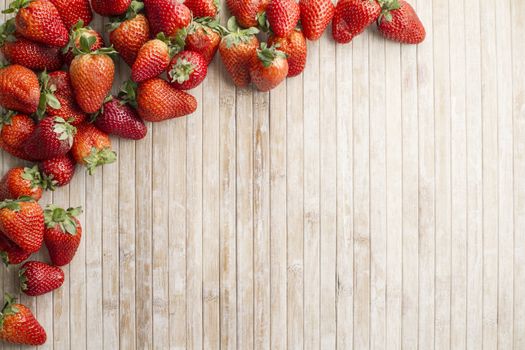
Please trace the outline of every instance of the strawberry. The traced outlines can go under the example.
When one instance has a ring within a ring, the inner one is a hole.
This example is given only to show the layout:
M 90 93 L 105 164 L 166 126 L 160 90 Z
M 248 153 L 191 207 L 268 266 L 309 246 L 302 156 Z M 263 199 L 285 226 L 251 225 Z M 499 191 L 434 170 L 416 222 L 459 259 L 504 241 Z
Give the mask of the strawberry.
M 90 49 L 96 41 L 94 37 L 80 36 L 81 50 L 74 48 L 77 55 L 72 62 L 70 68 L 70 74 L 71 82 L 75 92 L 76 101 L 82 110 L 86 113 L 94 113 L 100 109 L 105 99 L 112 87 L 115 71 L 115 66 L 112 60 L 108 55 L 116 52 L 109 48 L 103 48 L 91 53 Z
M 9 170 L 0 181 L 0 201 L 7 199 L 15 199 L 26 196 L 38 201 L 42 197 L 43 189 L 48 187 L 46 183 L 47 182 L 39 171 L 38 166 L 33 166 L 32 168 L 24 167 L 16 167 Z
M 426 34 L 425 29 L 412 6 L 403 0 L 391 0 L 383 4 L 383 11 L 378 21 L 378 29 L 382 35 L 391 40 L 408 44 L 418 44 L 424 41 Z
M 280 51 L 284 52 L 287 56 L 289 68 L 288 73 L 288 77 L 293 77 L 301 74 L 304 70 L 306 64 L 307 54 L 307 45 L 306 40 L 303 34 L 300 30 L 294 30 L 288 37 L 284 38 L 270 36 L 268 40 L 268 46 L 276 45 Z
M 62 187 L 70 183 L 74 175 L 75 171 L 76 164 L 73 159 L 69 152 L 68 154 L 43 161 L 39 163 L 39 167 L 42 174 L 47 180 L 48 187 L 52 189 L 56 186 Z
M 109 37 L 111 43 L 122 58 L 129 66 L 132 66 L 140 49 L 150 38 L 150 29 L 148 20 L 144 15 L 138 13 L 144 7 L 143 2 L 133 1 L 129 9 L 124 18 L 120 19 L 117 19 L 108 26 L 110 33 Z
M 33 119 L 26 115 L 16 113 L 11 111 L 2 115 L 1 120 L 2 125 L 0 133 L 0 140 L 2 144 L 15 149 L 23 149 L 25 143 L 35 129 L 36 125 Z
M 300 8 L 295 0 L 272 0 L 267 7 L 266 12 L 267 19 L 271 29 L 277 36 L 284 37 L 288 36 L 297 24 L 300 18 Z
M 221 40 L 222 28 L 217 21 L 207 18 L 200 18 L 193 21 L 189 28 L 187 37 L 186 38 L 186 45 L 184 49 L 200 53 L 206 60 L 209 64 L 213 59 L 219 47 Z
M 266 43 L 261 43 L 261 47 L 257 51 L 257 55 L 252 58 L 252 62 L 250 68 L 250 73 L 253 84 L 261 91 L 267 91 L 271 90 L 280 84 L 285 79 L 288 74 L 288 64 L 285 52 L 277 50 L 275 46 L 268 47 Z
M 91 4 L 94 11 L 99 14 L 103 16 L 118 16 L 124 14 L 127 10 L 131 3 L 131 0 L 91 0 Z
M 37 261 L 28 261 L 22 265 L 19 271 L 19 281 L 21 290 L 27 295 L 32 296 L 39 296 L 50 292 L 62 286 L 64 279 L 64 273 L 60 267 L 53 266 Z
M 36 112 L 37 110 L 40 98 L 40 90 L 37 75 L 32 71 L 20 65 L 15 64 L 0 69 L 0 105 L 6 109 L 13 110 L 28 114 Z
M 50 258 L 53 264 L 57 266 L 63 266 L 69 264 L 72 260 L 80 244 L 82 233 L 82 229 L 80 223 L 76 217 L 82 213 L 82 208 L 70 208 L 65 210 L 54 205 L 50 205 L 44 210 L 46 228 L 44 235 L 45 244 L 49 252 Z
M 154 78 L 141 83 L 138 88 L 136 101 L 139 114 L 144 120 L 152 122 L 158 122 L 187 115 L 193 113 L 197 107 L 197 101 L 192 95 L 174 88 L 166 81 L 158 78 Z
M 29 345 L 37 346 L 38 345 L 42 345 L 46 342 L 47 336 L 45 330 L 38 322 L 29 308 L 21 304 L 15 304 L 15 299 L 6 293 L 4 306 L 0 314 L 0 339 L 4 341 L 16 344 Z
M 6 200 L 0 203 L 0 231 L 15 244 L 28 253 L 32 253 L 38 251 L 42 245 L 44 232 L 44 216 L 43 211 L 39 204 L 35 201 L 26 197 L 15 200 Z
M 115 97 L 104 104 L 102 111 L 96 118 L 94 122 L 95 126 L 100 130 L 108 134 L 117 136 L 128 139 L 139 140 L 145 137 L 147 133 L 147 128 L 135 109 L 128 105 L 125 101 Z
M 222 38 L 219 50 L 220 54 L 226 69 L 231 76 L 235 85 L 241 87 L 249 86 L 250 80 L 249 66 L 252 59 L 256 54 L 256 51 L 259 45 L 259 41 L 255 35 L 260 31 L 257 28 L 241 29 L 237 25 L 235 17 L 231 17 L 228 23 L 228 34 Z
M 257 27 L 259 24 L 258 19 L 266 9 L 271 0 L 226 0 L 227 7 L 229 8 L 231 14 L 237 18 L 237 22 L 241 27 L 246 28 Z
M 192 15 L 188 7 L 176 0 L 144 0 L 144 4 L 146 9 L 146 14 L 152 29 L 153 34 L 156 35 L 163 32 L 167 37 L 173 37 L 177 35 L 180 30 L 186 28 L 191 23 Z
M 189 90 L 194 88 L 201 84 L 207 75 L 207 65 L 208 63 L 202 55 L 196 52 L 185 50 L 174 56 L 168 68 L 168 77 L 172 86 L 180 90 Z
M 380 4 L 375 0 L 339 0 L 336 6 L 332 24 L 332 35 L 336 42 L 341 43 L 348 43 L 356 36 L 360 34 L 372 23 L 377 20 L 380 15 L 382 10 Z
M 87 26 L 91 22 L 93 18 L 93 14 L 90 5 L 89 0 L 49 0 L 54 4 L 58 11 L 66 28 L 68 29 L 72 27 L 80 21 L 81 21 Z
M 30 155 L 35 159 L 40 160 L 45 160 L 66 154 L 71 149 L 73 142 L 73 138 L 76 132 L 76 128 L 62 118 L 61 117 L 47 116 L 39 123 L 32 134 L 28 139 L 25 145 L 25 152 Z
M 89 174 L 92 175 L 95 169 L 99 166 L 112 163 L 116 161 L 116 153 L 111 150 L 111 142 L 109 136 L 105 133 L 99 130 L 91 124 L 83 124 L 78 129 L 77 135 L 76 135 L 71 153 L 77 163 L 86 166 Z
M 101 34 L 94 30 L 90 27 L 84 27 L 84 22 L 80 21 L 72 27 L 70 35 L 70 39 L 66 47 L 62 50 L 64 54 L 64 60 L 67 65 L 70 65 L 75 56 L 74 48 L 81 50 L 80 39 L 81 36 L 85 36 L 87 38 L 93 37 L 95 38 L 94 42 L 90 48 L 88 52 L 93 52 L 103 48 L 105 45 L 104 40 L 101 35 Z
M 68 35 L 67 30 L 63 23 L 57 8 L 49 0 L 14 0 L 8 9 L 3 11 L 3 13 L 16 13 L 15 24 L 17 32 L 27 39 L 51 46 L 62 47 L 66 45 L 68 40 Z
M 37 114 L 41 119 L 46 112 L 49 115 L 61 117 L 69 122 L 72 126 L 78 126 L 86 120 L 86 115 L 76 103 L 73 88 L 71 82 L 69 73 L 64 71 L 56 71 L 48 74 L 44 72 L 40 75 L 41 87 L 42 87 L 41 94 L 47 98 L 44 106 L 43 98 Z
M 171 57 L 170 48 L 161 33 L 158 38 L 146 42 L 139 51 L 132 67 L 132 72 L 131 76 L 133 81 L 140 82 L 156 77 L 163 73 L 167 68 L 170 62 Z
M 335 8 L 331 0 L 300 0 L 299 3 L 301 15 L 301 23 L 304 35 L 309 40 L 314 41 L 319 39 L 332 20 L 335 10 Z
M 187 0 L 183 3 L 189 8 L 193 15 L 193 17 L 214 17 L 218 14 L 220 6 L 218 0 Z
M 19 247 L 10 240 L 2 233 L 0 231 L 0 257 L 7 268 L 10 265 L 16 265 L 21 263 L 29 258 L 33 254 L 25 251 Z

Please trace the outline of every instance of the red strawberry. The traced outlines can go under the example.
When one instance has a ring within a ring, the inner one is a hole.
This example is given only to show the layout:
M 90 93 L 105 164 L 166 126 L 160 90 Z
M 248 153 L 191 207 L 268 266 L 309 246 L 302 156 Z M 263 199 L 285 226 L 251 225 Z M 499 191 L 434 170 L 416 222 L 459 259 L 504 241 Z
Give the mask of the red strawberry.
M 188 34 L 186 38 L 186 45 L 184 49 L 200 53 L 206 60 L 209 65 L 214 57 L 219 47 L 221 40 L 222 28 L 217 21 L 206 19 L 195 19 L 192 23 L 188 31 Z
M 92 21 L 93 17 L 90 5 L 89 0 L 49 0 L 54 4 L 58 11 L 66 28 L 68 29 L 72 27 L 80 21 L 81 21 L 87 26 Z
M 26 252 L 31 253 L 38 251 L 42 245 L 44 232 L 44 216 L 43 211 L 39 204 L 33 200 L 25 197 L 15 200 L 6 200 L 0 203 L 0 231 L 18 246 Z
M 300 18 L 300 6 L 293 0 L 272 0 L 266 10 L 267 19 L 271 29 L 277 36 L 284 37 L 288 36 L 297 24 Z
M 277 45 L 278 49 L 286 54 L 289 66 L 288 77 L 293 77 L 301 74 L 304 70 L 306 64 L 307 54 L 307 45 L 306 40 L 303 34 L 300 30 L 294 30 L 287 38 L 281 38 L 273 36 L 268 37 L 268 46 Z
M 14 0 L 8 9 L 2 13 L 17 13 L 15 19 L 16 28 L 17 32 L 26 38 L 47 45 L 61 47 L 66 46 L 68 39 L 68 35 L 67 30 L 63 23 L 57 8 L 49 0 Z
M 158 78 L 154 78 L 141 83 L 138 88 L 137 95 L 137 103 L 139 115 L 146 121 L 154 122 L 158 122 L 187 115 L 193 113 L 197 107 L 197 101 L 192 95 L 174 88 L 166 81 Z
M 348 43 L 356 36 L 360 34 L 371 24 L 378 19 L 381 13 L 381 7 L 376 0 L 339 0 L 336 7 L 332 25 L 332 34 L 336 42 L 341 43 Z
M 36 125 L 33 119 L 26 115 L 13 112 L 9 112 L 2 115 L 1 120 L 2 127 L 0 133 L 0 140 L 2 144 L 15 149 L 23 149 L 25 143 L 35 129 Z
M 142 14 L 137 14 L 143 7 L 143 2 L 133 1 L 124 20 L 118 19 L 109 26 L 111 43 L 125 62 L 130 66 L 132 66 L 140 49 L 150 38 L 150 29 L 148 19 Z
M 25 152 L 37 160 L 45 160 L 64 155 L 71 149 L 73 142 L 73 138 L 77 129 L 61 117 L 47 116 L 38 124 L 33 133 L 26 142 L 25 148 Z
M 70 39 L 67 45 L 63 50 L 64 56 L 64 60 L 67 65 L 70 65 L 75 56 L 74 49 L 81 50 L 80 37 L 84 36 L 88 39 L 91 37 L 95 38 L 94 43 L 90 46 L 89 52 L 94 52 L 101 49 L 105 46 L 104 40 L 101 35 L 101 34 L 89 27 L 84 27 L 84 23 L 80 21 L 72 27 L 70 35 Z
M 47 336 L 43 327 L 37 321 L 29 308 L 21 304 L 15 304 L 15 299 L 6 293 L 4 306 L 0 314 L 0 339 L 4 341 L 16 344 L 29 345 L 37 346 L 38 345 L 42 345 L 46 342 Z
M 2 233 L 0 231 L 0 257 L 6 266 L 18 264 L 28 259 L 32 254 L 24 251 L 10 240 Z
M 144 0 L 144 4 L 146 9 L 146 14 L 152 29 L 153 34 L 156 35 L 162 32 L 168 37 L 175 37 L 181 29 L 185 28 L 190 24 L 192 17 L 191 12 L 188 7 L 176 0 Z
M 331 0 L 300 0 L 299 3 L 301 14 L 301 23 L 304 35 L 309 40 L 315 41 L 319 39 L 332 20 L 335 10 L 335 8 Z
M 425 29 L 412 6 L 403 0 L 390 0 L 389 2 L 385 2 L 383 6 L 383 12 L 378 21 L 378 26 L 380 33 L 388 39 L 407 44 L 418 44 L 424 41 L 426 34 Z
M 191 11 L 194 17 L 214 17 L 218 14 L 220 6 L 218 0 L 186 0 L 184 3 Z
M 207 74 L 207 65 L 208 63 L 202 55 L 196 52 L 190 51 L 183 51 L 174 56 L 168 68 L 168 77 L 171 81 L 171 85 L 176 88 L 182 90 L 187 90 L 195 88 L 203 82 Z
M 259 46 L 259 41 L 255 35 L 260 31 L 256 28 L 251 28 L 242 30 L 238 27 L 234 16 L 228 22 L 228 28 L 229 34 L 222 38 L 219 50 L 221 57 L 226 69 L 231 76 L 235 85 L 241 87 L 245 87 L 249 85 L 250 81 L 250 77 L 249 68 L 252 58 L 256 55 L 256 51 Z
M 36 165 L 31 168 L 25 167 L 16 167 L 9 170 L 0 181 L 0 201 L 7 199 L 16 199 L 20 197 L 30 197 L 36 201 L 40 200 L 44 188 L 47 188 L 46 182 Z
M 52 263 L 57 266 L 63 266 L 69 264 L 72 260 L 80 244 L 82 233 L 82 229 L 80 223 L 76 217 L 82 213 L 82 208 L 70 208 L 65 210 L 54 205 L 50 205 L 44 210 L 46 227 L 44 237 L 45 243 L 48 250 Z
M 28 261 L 21 266 L 19 273 L 19 281 L 21 290 L 27 295 L 32 296 L 37 296 L 45 294 L 59 288 L 64 283 L 64 272 L 59 267 L 53 266 L 37 261 Z
M 117 136 L 128 139 L 138 140 L 144 138 L 147 133 L 147 128 L 135 109 L 128 105 L 125 101 L 121 100 L 114 96 L 110 101 L 106 102 L 101 113 L 96 118 L 94 125 L 100 130 L 108 134 Z
M 275 46 L 267 47 L 266 43 L 262 43 L 261 48 L 257 50 L 257 56 L 253 57 L 250 69 L 250 73 L 253 84 L 261 91 L 267 91 L 271 90 L 280 84 L 285 79 L 288 74 L 288 64 L 286 56 L 282 51 L 276 49 Z
M 236 17 L 237 21 L 241 27 L 245 28 L 256 27 L 259 25 L 258 18 L 263 14 L 271 0 L 226 0 L 227 7 L 229 8 L 231 14 Z
M 6 109 L 13 110 L 29 114 L 36 112 L 39 104 L 40 96 L 40 89 L 37 75 L 32 71 L 20 65 L 15 64 L 0 69 L 0 105 Z
M 127 10 L 131 3 L 131 0 L 91 0 L 91 4 L 95 12 L 103 16 L 118 16 L 124 14 Z
M 140 82 L 156 77 L 163 73 L 167 68 L 170 62 L 171 55 L 170 54 L 170 48 L 161 35 L 158 39 L 151 40 L 145 43 L 139 51 L 132 67 L 132 72 L 131 76 L 133 81 Z
M 55 186 L 61 187 L 69 184 L 73 177 L 74 176 L 76 164 L 71 156 L 68 152 L 68 154 L 40 162 L 39 167 L 43 176 L 47 179 L 48 187 L 52 188 Z
M 114 53 L 115 50 L 103 48 L 91 53 L 90 49 L 96 40 L 92 37 L 81 36 L 80 41 L 82 49 L 77 51 L 78 54 L 72 62 L 70 68 L 70 74 L 71 82 L 75 92 L 76 101 L 82 110 L 86 113 L 96 113 L 102 106 L 104 101 L 112 87 L 115 71 L 115 66 L 112 60 L 108 55 Z
M 71 152 L 75 161 L 79 164 L 86 166 L 89 174 L 92 175 L 95 169 L 99 166 L 106 164 L 112 163 L 116 161 L 116 153 L 111 150 L 111 142 L 109 136 L 105 133 L 99 130 L 91 124 L 83 124 L 78 129 Z
M 72 126 L 77 126 L 84 122 L 86 118 L 86 115 L 76 103 L 73 88 L 71 82 L 69 73 L 64 71 L 56 71 L 48 74 L 44 72 L 40 76 L 42 89 L 41 94 L 46 96 L 46 109 L 40 108 L 37 114 L 42 118 L 44 115 L 44 111 L 48 115 L 61 117 L 69 122 Z

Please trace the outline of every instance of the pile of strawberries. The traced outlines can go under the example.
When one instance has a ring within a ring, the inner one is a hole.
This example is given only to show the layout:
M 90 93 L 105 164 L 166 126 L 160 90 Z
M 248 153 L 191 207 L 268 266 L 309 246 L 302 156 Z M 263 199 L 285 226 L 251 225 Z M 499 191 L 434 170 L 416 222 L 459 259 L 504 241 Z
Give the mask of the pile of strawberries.
M 425 40 L 425 30 L 412 7 L 403 0 L 339 0 L 335 6 L 328 0 L 225 0 L 232 15 L 225 28 L 218 21 L 219 6 L 216 0 L 132 0 L 14 0 L 5 12 L 16 15 L 0 26 L 0 51 L 9 63 L 0 67 L 0 99 L 1 115 L 0 148 L 18 158 L 31 162 L 34 166 L 13 168 L 0 180 L 0 254 L 7 266 L 21 264 L 45 244 L 52 264 L 35 261 L 24 262 L 19 271 L 21 290 L 28 295 L 35 296 L 50 292 L 63 284 L 64 274 L 60 267 L 70 263 L 80 244 L 82 229 L 77 218 L 82 208 L 63 209 L 51 204 L 43 209 L 38 203 L 44 191 L 67 185 L 73 178 L 77 164 L 85 167 L 90 175 L 97 167 L 116 161 L 116 154 L 112 151 L 110 135 L 135 140 L 143 139 L 148 131 L 145 122 L 158 122 L 191 114 L 197 109 L 197 100 L 187 92 L 201 84 L 207 75 L 208 66 L 218 51 L 235 85 L 242 87 L 252 84 L 261 91 L 270 91 L 286 78 L 299 75 L 305 68 L 307 56 L 307 40 L 318 40 L 331 22 L 333 38 L 340 43 L 348 43 L 374 22 L 384 37 L 403 43 L 416 44 Z M 17 303 L 8 294 L 0 315 L 0 339 L 17 344 L 40 345 L 46 341 L 46 333 L 27 307 Z M 111 95 L 115 72 L 114 60 L 117 54 L 131 67 L 131 76 L 117 95 Z M 93 17 L 93 11 L 112 20 L 107 27 L 109 42 L 107 46 L 101 34 L 89 27 Z

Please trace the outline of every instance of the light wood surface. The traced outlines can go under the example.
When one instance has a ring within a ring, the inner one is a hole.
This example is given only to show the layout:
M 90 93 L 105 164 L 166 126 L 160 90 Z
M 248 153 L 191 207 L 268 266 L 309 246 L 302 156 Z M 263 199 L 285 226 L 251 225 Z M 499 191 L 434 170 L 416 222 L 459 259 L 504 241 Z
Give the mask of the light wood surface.
M 37 298 L 19 297 L 33 309 L 49 336 L 44 349 L 418 349 L 525 349 L 525 68 L 525 2 L 521 0 L 411 0 L 429 32 L 425 43 L 417 47 L 387 42 L 371 29 L 346 46 L 336 45 L 327 33 L 319 42 L 309 44 L 309 61 L 304 75 L 289 80 L 269 94 L 234 87 L 216 59 L 204 84 L 194 91 L 200 106 L 193 116 L 151 126 L 147 138 L 139 142 L 113 140 L 120 159 L 90 177 L 79 169 L 71 185 L 45 197 L 41 202 L 85 207 L 83 243 L 72 264 L 65 268 L 66 282 L 59 291 Z M 15 284 L 17 269 L 0 269 L 0 289 L 20 295 Z M 2 172 L 20 162 L 2 152 Z M 120 81 L 130 73 L 123 63 L 118 66 Z M 104 22 L 98 17 L 93 25 L 100 30 Z M 44 251 L 37 258 L 46 259 Z

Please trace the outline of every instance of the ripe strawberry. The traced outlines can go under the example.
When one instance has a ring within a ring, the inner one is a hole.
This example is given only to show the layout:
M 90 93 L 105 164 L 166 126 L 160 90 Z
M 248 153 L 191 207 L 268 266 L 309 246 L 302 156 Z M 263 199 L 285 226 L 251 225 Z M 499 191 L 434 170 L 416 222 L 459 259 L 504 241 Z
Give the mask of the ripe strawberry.
M 104 40 L 101 35 L 101 34 L 94 30 L 90 27 L 84 27 L 84 24 L 81 20 L 72 27 L 70 35 L 70 39 L 67 45 L 63 50 L 64 56 L 64 60 L 67 65 L 70 65 L 75 56 L 74 48 L 81 50 L 80 37 L 84 36 L 87 38 L 93 37 L 95 38 L 94 42 L 88 51 L 93 52 L 103 48 L 105 45 Z
M 150 38 L 150 29 L 148 19 L 142 14 L 137 14 L 144 7 L 143 2 L 133 1 L 124 19 L 118 19 L 108 26 L 110 33 L 109 37 L 111 43 L 125 62 L 131 67 L 134 63 L 139 50 Z
M 241 87 L 245 87 L 249 85 L 250 81 L 250 77 L 249 68 L 252 58 L 256 55 L 256 51 L 259 46 L 259 41 L 255 35 L 260 31 L 256 28 L 240 29 L 237 24 L 233 16 L 228 22 L 228 28 L 229 34 L 222 38 L 222 39 L 219 49 L 220 54 L 226 69 L 231 76 L 235 85 Z
M 10 240 L 2 233 L 0 231 L 0 257 L 7 268 L 10 265 L 16 265 L 21 263 L 29 258 L 33 254 L 25 251 L 19 247 Z
M 193 17 L 214 17 L 218 14 L 220 6 L 218 0 L 187 0 L 183 3 L 189 8 L 193 15 Z
M 26 115 L 13 112 L 9 112 L 2 115 L 1 120 L 2 127 L 0 133 L 0 140 L 3 144 L 16 149 L 21 149 L 24 147 L 25 143 L 35 129 L 36 125 L 33 119 Z
M 19 273 L 19 281 L 21 290 L 27 295 L 32 296 L 39 296 L 50 292 L 61 287 L 64 281 L 64 272 L 59 267 L 53 266 L 37 261 L 28 261 L 21 266 Z
M 288 64 L 285 52 L 275 49 L 275 46 L 267 47 L 266 43 L 262 43 L 260 49 L 257 50 L 257 55 L 253 57 L 250 69 L 250 73 L 253 84 L 261 91 L 269 91 L 276 87 L 285 79 L 288 74 Z
M 44 111 L 43 100 L 40 102 L 42 103 L 37 114 L 41 119 L 45 114 L 60 117 L 61 117 L 69 122 L 72 126 L 78 126 L 86 120 L 87 116 L 76 103 L 73 88 L 71 82 L 69 73 L 64 71 L 56 71 L 48 74 L 44 72 L 40 75 L 41 85 L 42 86 L 41 95 L 46 95 L 46 107 Z
M 91 124 L 83 124 L 78 129 L 71 152 L 73 157 L 77 163 L 86 166 L 89 174 L 92 175 L 95 169 L 99 166 L 106 164 L 112 163 L 116 161 L 116 153 L 111 150 L 111 142 L 109 136 L 105 133 L 99 130 Z
M 52 2 L 45 0 L 14 0 L 8 9 L 3 11 L 3 13 L 16 13 L 15 22 L 17 32 L 26 38 L 46 45 L 53 46 L 62 47 L 66 45 L 68 40 L 68 34 L 57 9 Z
M 32 71 L 20 65 L 15 64 L 0 69 L 0 105 L 6 109 L 13 110 L 28 114 L 36 112 L 37 110 L 40 98 L 40 90 L 37 75 Z
M 66 28 L 68 29 L 72 27 L 80 21 L 81 21 L 87 26 L 91 22 L 93 18 L 93 14 L 90 5 L 89 0 L 49 0 L 54 4 L 58 11 Z
M 127 10 L 131 3 L 131 0 L 110 0 L 112 1 L 104 0 L 91 0 L 91 4 L 95 12 L 103 16 L 118 16 L 124 14 Z
M 100 109 L 105 99 L 112 87 L 115 71 L 115 66 L 112 60 L 108 55 L 114 53 L 115 50 L 103 48 L 91 53 L 90 49 L 95 42 L 94 37 L 81 36 L 80 41 L 82 50 L 74 49 L 78 54 L 71 63 L 70 70 L 70 74 L 71 82 L 75 92 L 76 101 L 82 110 L 86 113 L 94 113 Z
M 288 73 L 288 77 L 293 77 L 301 74 L 304 70 L 306 64 L 307 54 L 307 45 L 306 40 L 303 34 L 300 30 L 294 30 L 288 37 L 284 38 L 270 36 L 268 40 L 268 45 L 271 46 L 276 45 L 280 51 L 284 52 L 287 56 L 289 68 Z
M 378 0 L 339 0 L 336 7 L 332 25 L 332 35 L 336 42 L 341 43 L 348 43 L 356 36 L 360 34 L 372 23 L 377 20 L 381 13 L 381 7 L 377 1 Z
M 267 19 L 271 29 L 277 36 L 284 37 L 288 36 L 297 24 L 300 18 L 300 8 L 295 0 L 272 0 L 267 7 L 266 12 Z
M 424 41 L 426 34 L 425 29 L 412 6 L 403 0 L 391 0 L 383 4 L 383 12 L 378 21 L 378 28 L 381 34 L 387 38 L 399 42 L 409 44 L 418 44 Z
M 45 160 L 54 158 L 65 154 L 71 149 L 73 142 L 73 138 L 76 132 L 76 128 L 62 118 L 61 117 L 47 116 L 38 124 L 33 133 L 28 139 L 25 145 L 25 152 L 30 155 L 35 159 L 40 160 Z
M 158 78 L 154 78 L 141 83 L 138 88 L 136 100 L 139 114 L 144 120 L 152 122 L 158 122 L 187 115 L 193 113 L 197 107 L 197 101 L 192 95 L 174 88 L 166 81 Z
M 319 39 L 332 20 L 335 10 L 335 8 L 331 0 L 300 0 L 299 3 L 301 15 L 301 23 L 304 35 L 309 40 L 314 41 Z
M 44 216 L 43 211 L 39 204 L 33 200 L 25 197 L 15 200 L 6 200 L 0 203 L 0 231 L 4 233 L 6 237 L 26 252 L 31 253 L 38 251 L 42 245 L 44 232 Z
M 159 36 L 159 38 L 151 40 L 145 43 L 139 51 L 132 67 L 132 72 L 131 76 L 133 81 L 140 82 L 156 77 L 163 73 L 167 68 L 171 60 L 170 48 L 162 36 Z
M 15 304 L 15 299 L 6 293 L 4 306 L 0 314 L 0 339 L 4 341 L 16 344 L 29 345 L 37 346 L 38 345 L 42 345 L 46 342 L 47 336 L 45 330 L 38 322 L 29 308 L 21 304 Z
M 80 244 L 82 233 L 82 229 L 80 223 L 76 217 L 82 213 L 82 208 L 70 208 L 66 210 L 54 205 L 50 205 L 44 210 L 46 228 L 44 235 L 45 244 L 49 252 L 50 258 L 53 264 L 57 266 L 63 266 L 69 264 L 72 260 Z
M 172 86 L 180 90 L 189 90 L 194 88 L 201 84 L 207 75 L 207 65 L 208 63 L 202 55 L 196 52 L 185 50 L 174 56 L 168 68 L 168 77 Z
M 213 59 L 219 47 L 221 40 L 222 28 L 217 21 L 204 18 L 205 19 L 200 18 L 193 21 L 189 28 L 187 37 L 186 38 L 186 45 L 184 49 L 200 53 L 206 60 L 209 64 Z
M 113 98 L 104 104 L 102 111 L 96 118 L 94 122 L 95 126 L 100 130 L 108 134 L 117 136 L 128 139 L 139 140 L 145 137 L 147 133 L 147 128 L 135 109 L 128 105 L 125 101 L 113 96 Z
M 71 156 L 68 152 L 68 154 L 43 161 L 39 163 L 39 167 L 42 174 L 47 180 L 48 186 L 51 190 L 52 189 L 57 186 L 61 187 L 67 185 L 72 179 L 74 175 L 75 171 L 76 164 Z
M 227 6 L 233 16 L 235 16 L 239 25 L 244 28 L 256 27 L 259 25 L 258 18 L 263 14 L 271 0 L 226 0 Z
M 188 7 L 176 0 L 144 0 L 144 4 L 146 9 L 146 14 L 152 29 L 152 33 L 156 35 L 162 32 L 168 37 L 173 37 L 177 35 L 180 30 L 187 27 L 190 23 L 192 18 L 192 14 Z
M 29 197 L 37 201 L 41 199 L 43 191 L 43 189 L 47 188 L 46 182 L 36 165 L 31 168 L 25 167 L 16 167 L 9 170 L 0 181 L 0 201 L 7 199 L 16 199 L 20 197 Z

